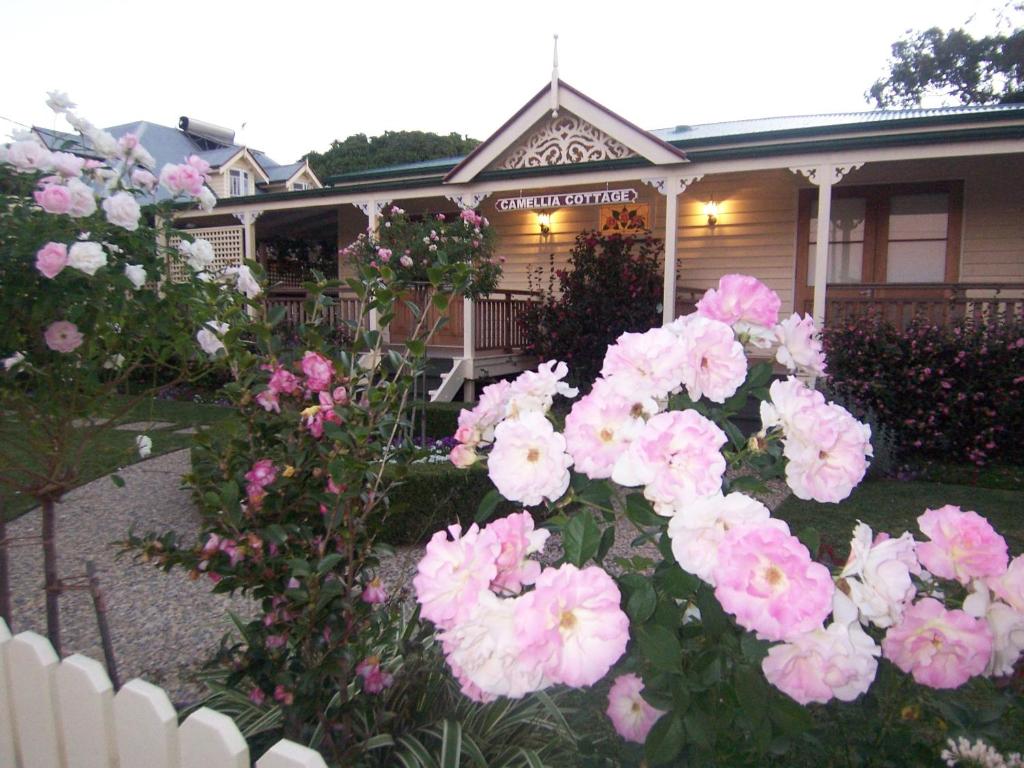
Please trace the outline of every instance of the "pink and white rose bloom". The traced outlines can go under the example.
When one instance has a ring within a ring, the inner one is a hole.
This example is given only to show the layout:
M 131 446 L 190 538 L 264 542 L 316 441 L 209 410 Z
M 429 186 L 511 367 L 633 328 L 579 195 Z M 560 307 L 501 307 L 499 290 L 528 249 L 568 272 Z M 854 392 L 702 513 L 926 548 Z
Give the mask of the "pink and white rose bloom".
M 644 486 L 644 495 L 653 505 L 658 514 L 671 516 L 677 506 L 720 491 L 726 464 L 720 450 L 727 440 L 725 433 L 712 422 L 693 410 L 663 412 L 652 417 L 618 460 L 613 468 L 612 480 L 627 487 Z
M 727 532 L 718 550 L 718 561 L 714 567 L 715 595 L 725 610 L 735 616 L 740 625 L 757 633 L 758 638 L 770 640 L 788 640 L 821 626 L 831 610 L 835 588 L 830 573 L 825 566 L 812 561 L 807 548 L 783 526 L 770 523 L 734 527 Z
M 963 511 L 957 506 L 947 505 L 935 510 L 928 509 L 918 519 L 919 528 L 931 540 L 917 545 L 917 554 L 922 565 L 935 575 L 943 578 L 954 579 L 965 585 L 973 579 L 999 576 L 1007 570 L 1008 554 L 1006 540 L 996 532 L 985 518 L 973 511 Z
M 563 436 L 555 432 L 550 422 L 539 412 L 525 412 L 517 418 L 503 421 L 494 430 L 494 445 L 488 463 L 488 473 L 495 486 L 504 498 L 530 506 L 541 504 L 546 499 L 554 501 L 564 494 L 569 484 L 572 459 L 566 452 L 566 442 Z
M 129 231 L 134 231 L 138 229 L 141 210 L 139 205 L 134 196 L 127 192 L 120 191 L 102 201 L 102 205 L 106 218 L 110 223 Z
M 55 321 L 48 326 L 44 334 L 44 339 L 47 346 L 54 351 L 65 354 L 72 352 L 83 344 L 84 338 L 75 324 L 68 321 Z
M 727 532 L 737 526 L 758 524 L 777 525 L 788 534 L 788 527 L 780 520 L 772 520 L 769 509 L 760 502 L 744 494 L 735 492 L 724 496 L 720 491 L 712 495 L 697 499 L 680 507 L 669 521 L 668 528 L 672 551 L 680 567 L 715 587 L 714 570 L 718 562 L 718 552 Z
M 785 643 L 773 646 L 762 662 L 762 669 L 768 681 L 802 705 L 814 702 L 825 703 L 834 698 L 846 702 L 852 701 L 868 690 L 877 672 L 877 657 L 882 652 L 872 638 L 863 631 L 857 621 L 857 610 L 842 593 L 836 592 L 834 619 L 827 629 L 820 627 L 798 636 Z
M 984 674 L 991 676 L 1013 675 L 1016 662 L 1024 651 L 1024 614 L 998 600 L 993 600 L 990 590 L 982 581 L 975 581 L 973 592 L 964 600 L 963 607 L 965 612 L 975 617 L 986 621 L 993 638 L 992 653 Z
M 52 214 L 68 214 L 72 207 L 72 197 L 67 187 L 56 183 L 45 184 L 34 192 L 34 198 L 37 204 L 46 212 Z
M 20 172 L 28 173 L 38 171 L 46 171 L 52 168 L 51 153 L 35 138 L 13 142 L 6 150 L 5 157 L 6 162 L 14 166 Z
M 449 459 L 454 466 L 461 468 L 467 468 L 473 465 L 481 458 L 474 448 L 467 444 L 458 444 L 453 448 L 449 454 Z
M 130 178 L 132 185 L 147 192 L 152 192 L 158 184 L 158 179 L 149 171 L 143 168 L 137 168 L 132 171 Z
M 608 348 L 601 371 L 609 387 L 625 398 L 663 398 L 680 386 L 684 376 L 685 356 L 685 347 L 675 334 L 665 328 L 654 328 L 644 333 L 624 333 Z
M 160 183 L 174 196 L 185 194 L 194 197 L 200 195 L 205 179 L 203 173 L 187 163 L 178 165 L 172 164 L 165 164 L 160 173 Z
M 506 417 L 515 419 L 522 413 L 534 411 L 546 414 L 551 406 L 555 395 L 561 395 L 571 399 L 578 394 L 578 389 L 569 386 L 562 380 L 568 373 L 567 364 L 552 360 L 539 365 L 538 371 L 527 371 L 519 375 L 512 383 L 508 391 L 507 410 Z
M 67 265 L 88 275 L 93 276 L 99 269 L 107 264 L 107 256 L 103 248 L 99 243 L 88 241 L 80 241 L 73 244 L 68 253 Z
M 445 531 L 437 531 L 427 545 L 424 556 L 419 562 L 413 582 L 422 616 L 442 629 L 451 629 L 469 616 L 484 592 L 490 593 L 490 585 L 498 573 L 497 561 L 501 551 L 501 544 L 493 532 L 481 531 L 475 523 L 463 534 L 461 526 L 455 523 Z
M 68 247 L 62 243 L 49 242 L 37 252 L 35 266 L 38 271 L 49 279 L 55 278 L 68 264 Z
M 305 384 L 312 392 L 318 392 L 329 389 L 334 375 L 333 363 L 322 355 L 312 351 L 306 351 L 301 362 L 301 368 L 306 378 Z
M 764 347 L 770 346 L 781 303 L 779 296 L 759 280 L 747 275 L 731 274 L 721 278 L 717 289 L 709 289 L 697 303 L 696 312 L 701 316 L 722 322 L 732 327 L 738 336 L 748 338 L 755 346 Z
M 614 465 L 621 454 L 643 429 L 645 421 L 641 414 L 637 416 L 633 402 L 606 387 L 599 391 L 596 386 L 594 391 L 577 401 L 565 420 L 564 435 L 569 453 L 572 457 L 576 470 L 593 479 L 610 478 Z
M 97 209 L 96 200 L 92 189 L 86 184 L 74 177 L 67 182 L 67 189 L 71 197 L 71 208 L 67 214 L 74 218 L 79 218 L 91 216 Z
M 1018 611 L 1024 612 L 1024 555 L 1018 555 L 1010 563 L 1006 571 L 997 576 L 986 579 L 987 585 L 996 595 Z
M 50 163 L 54 171 L 65 178 L 75 178 L 81 176 L 83 168 L 85 163 L 85 159 L 67 152 L 53 152 L 50 157 Z
M 487 525 L 484 530 L 493 533 L 500 543 L 500 553 L 496 561 L 498 572 L 491 584 L 491 589 L 500 594 L 520 594 L 524 585 L 534 584 L 541 571 L 541 565 L 536 561 L 528 559 L 529 555 L 542 551 L 551 533 L 546 529 L 534 530 L 534 522 L 532 516 L 524 510 L 496 520 Z
M 826 371 L 826 361 L 819 333 L 811 316 L 806 314 L 802 317 L 795 313 L 775 327 L 775 333 L 779 346 L 776 352 L 776 360 L 791 372 L 801 371 L 816 376 L 824 376 Z
M 590 685 L 600 680 L 623 654 L 629 639 L 629 620 L 620 608 L 621 595 L 614 581 L 605 571 L 595 566 L 579 569 L 569 563 L 556 568 L 546 568 L 538 578 L 534 590 L 517 599 L 516 623 L 521 636 L 523 662 L 540 664 L 552 682 L 576 687 Z
M 543 665 L 537 661 L 522 658 L 521 629 L 518 623 L 519 600 L 515 599 L 501 599 L 490 592 L 483 592 L 467 617 L 439 635 L 447 660 L 466 695 L 477 702 L 491 701 L 499 696 L 517 698 L 549 686 L 552 682 L 545 676 Z
M 644 687 L 642 679 L 633 673 L 618 676 L 609 691 L 606 712 L 616 731 L 624 740 L 636 743 L 644 743 L 650 731 L 659 718 L 666 713 L 649 704 L 641 695 Z
M 904 608 L 917 594 L 911 575 L 921 575 L 921 568 L 915 552 L 917 544 L 910 533 L 905 532 L 897 539 L 881 533 L 873 541 L 871 528 L 858 520 L 851 543 L 850 555 L 839 577 L 845 579 L 850 598 L 859 611 L 861 622 L 884 628 L 890 627 L 901 620 Z
M 935 598 L 924 598 L 908 608 L 900 622 L 889 629 L 882 643 L 883 655 L 920 684 L 930 687 L 942 689 L 958 687 L 976 675 L 982 674 L 988 665 L 993 646 L 992 634 L 986 622 L 976 618 L 961 610 L 948 610 Z
M 458 429 L 454 438 L 469 447 L 482 443 L 488 444 L 494 440 L 494 429 L 506 416 L 510 395 L 511 383 L 506 380 L 501 380 L 483 388 L 477 405 L 471 410 L 462 409 L 458 418 Z
M 680 318 L 686 322 L 679 324 L 685 351 L 683 383 L 691 400 L 698 401 L 702 396 L 716 403 L 723 403 L 737 391 L 747 377 L 747 360 L 742 346 L 736 339 L 731 328 L 724 323 L 696 315 Z

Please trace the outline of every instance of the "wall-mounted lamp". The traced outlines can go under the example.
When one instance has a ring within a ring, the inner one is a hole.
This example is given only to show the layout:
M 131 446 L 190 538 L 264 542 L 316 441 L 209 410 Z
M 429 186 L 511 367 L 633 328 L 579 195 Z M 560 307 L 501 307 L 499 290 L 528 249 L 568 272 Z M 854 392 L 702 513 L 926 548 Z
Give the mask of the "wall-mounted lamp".
M 705 204 L 704 209 L 704 213 L 707 217 L 707 222 L 708 226 L 716 226 L 718 219 L 718 207 L 713 197 L 710 201 Z
M 551 217 L 550 213 L 544 212 L 537 213 L 537 221 L 540 233 L 543 236 L 548 236 L 550 233 L 550 229 Z

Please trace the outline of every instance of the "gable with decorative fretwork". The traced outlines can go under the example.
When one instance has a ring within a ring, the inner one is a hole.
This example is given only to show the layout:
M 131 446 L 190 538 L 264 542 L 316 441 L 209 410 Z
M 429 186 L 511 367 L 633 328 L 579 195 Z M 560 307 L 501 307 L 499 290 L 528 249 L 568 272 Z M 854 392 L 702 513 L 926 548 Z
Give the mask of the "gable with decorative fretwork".
M 637 153 L 587 121 L 563 110 L 558 116 L 547 118 L 539 122 L 518 142 L 507 150 L 490 168 L 507 170 L 576 164 L 636 157 Z

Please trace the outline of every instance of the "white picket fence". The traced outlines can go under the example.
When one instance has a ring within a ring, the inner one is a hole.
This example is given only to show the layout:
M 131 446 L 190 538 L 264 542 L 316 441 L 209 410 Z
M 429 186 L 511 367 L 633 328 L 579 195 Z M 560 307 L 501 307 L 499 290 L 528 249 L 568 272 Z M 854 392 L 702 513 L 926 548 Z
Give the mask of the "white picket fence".
M 6 623 L 0 618 L 0 768 L 250 768 L 249 748 L 232 719 L 206 707 L 193 712 L 179 727 L 177 714 L 165 691 L 138 678 L 127 683 L 116 694 L 101 663 L 77 654 L 60 661 L 48 640 L 30 631 L 12 637 Z M 257 768 L 327 768 L 319 753 L 283 739 L 256 762 Z

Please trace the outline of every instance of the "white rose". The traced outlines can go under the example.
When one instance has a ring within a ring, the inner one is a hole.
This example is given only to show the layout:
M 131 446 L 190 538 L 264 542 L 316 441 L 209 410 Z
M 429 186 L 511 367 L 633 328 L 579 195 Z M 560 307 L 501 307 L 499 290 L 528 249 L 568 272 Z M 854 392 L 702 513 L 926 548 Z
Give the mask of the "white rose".
M 72 102 L 66 93 L 55 90 L 49 92 L 46 104 L 50 109 L 59 114 L 68 110 L 76 108 L 77 105 Z
M 226 332 L 229 327 L 227 323 L 216 321 L 209 321 L 204 324 L 206 326 L 198 332 L 196 337 L 199 344 L 203 351 L 212 356 L 225 347 L 219 336 Z
M 850 590 L 849 596 L 858 609 L 862 623 L 872 623 L 881 628 L 887 628 L 898 622 L 902 616 L 904 607 L 917 594 L 910 574 L 920 575 L 921 569 L 916 556 L 916 544 L 911 534 L 905 533 L 898 538 L 873 541 L 871 527 L 858 521 L 851 544 L 851 554 L 839 577 L 845 578 Z
M 261 293 L 261 288 L 248 266 L 244 265 L 241 266 L 228 268 L 225 272 L 235 277 L 237 289 L 249 299 L 253 299 Z
M 152 448 L 152 442 L 151 438 L 145 435 L 138 435 L 135 440 L 140 458 L 144 459 L 150 456 Z
M 187 258 L 187 263 L 194 271 L 199 272 L 210 266 L 214 261 L 214 251 L 212 245 L 206 240 L 198 238 L 190 244 L 184 241 L 179 245 L 179 249 Z
M 17 352 L 2 361 L 5 370 L 10 370 L 20 365 L 24 361 L 25 357 L 22 352 Z
M 83 132 L 90 141 L 97 152 L 104 157 L 111 158 L 118 157 L 120 149 L 116 138 L 108 132 L 90 125 Z
M 78 179 L 74 178 L 67 183 L 67 189 L 71 196 L 72 202 L 72 206 L 69 212 L 69 216 L 77 218 L 90 216 L 95 212 L 97 207 L 93 191 L 90 187 Z
M 51 166 L 51 153 L 37 141 L 29 139 L 15 142 L 7 148 L 6 161 L 22 172 L 42 171 L 49 170 Z
M 69 250 L 68 259 L 68 265 L 91 276 L 95 274 L 97 270 L 107 264 L 107 256 L 100 244 L 90 241 L 74 243 Z
M 104 200 L 102 204 L 107 220 L 111 223 L 130 231 L 134 231 L 138 229 L 141 212 L 140 207 L 135 199 L 130 193 L 121 191 Z
M 85 163 L 84 159 L 67 152 L 53 152 L 50 159 L 53 169 L 59 174 L 67 178 L 76 177 L 80 176 Z
M 216 206 L 217 199 L 213 192 L 208 187 L 203 186 L 197 198 L 200 208 L 205 211 L 210 211 Z
M 145 283 L 147 278 L 146 272 L 143 266 L 129 264 L 125 266 L 125 275 L 132 283 L 136 290 L 141 289 Z
M 103 364 L 103 368 L 107 370 L 118 370 L 122 368 L 126 358 L 121 354 L 115 354 L 106 360 Z

